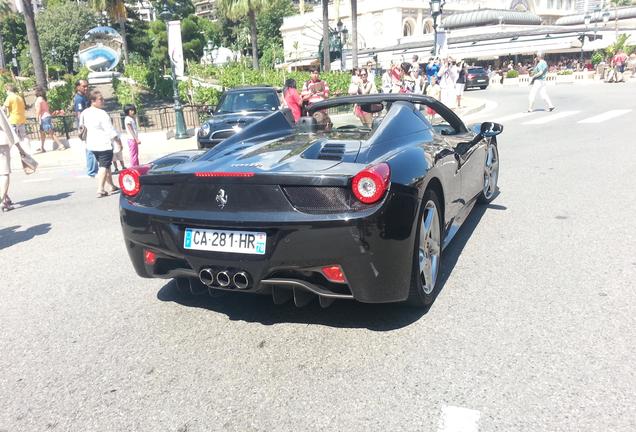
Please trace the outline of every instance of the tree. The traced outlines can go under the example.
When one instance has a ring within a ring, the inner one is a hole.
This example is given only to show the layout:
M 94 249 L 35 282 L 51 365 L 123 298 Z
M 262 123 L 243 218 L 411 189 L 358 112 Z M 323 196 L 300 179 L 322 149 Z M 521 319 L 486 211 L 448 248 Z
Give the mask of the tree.
M 124 0 L 90 0 L 91 7 L 98 12 L 104 11 L 112 20 L 118 23 L 121 31 L 122 41 L 123 39 L 122 49 L 125 63 L 129 62 L 126 30 L 127 12 Z
M 38 34 L 36 27 L 35 19 L 31 1 L 23 1 L 23 5 L 25 21 L 25 25 L 30 48 L 31 56 L 37 85 L 43 88 L 47 88 L 47 81 Z
M 261 11 L 257 17 L 257 31 L 259 40 L 263 41 L 261 49 L 264 50 L 267 45 L 281 47 L 283 44 L 283 39 L 280 30 L 284 18 L 297 13 L 291 0 L 270 0 L 269 5 Z
M 232 20 L 236 20 L 241 18 L 247 16 L 249 25 L 252 54 L 252 62 L 254 69 L 259 70 L 258 51 L 258 40 L 256 20 L 256 13 L 263 9 L 266 4 L 267 0 L 219 0 L 219 8 L 223 15 Z
M 329 72 L 330 70 L 330 32 L 329 21 L 328 4 L 328 0 L 322 0 L 323 24 L 323 47 L 323 63 L 324 71 Z
M 87 31 L 96 25 L 97 17 L 89 8 L 79 7 L 73 2 L 67 2 L 42 10 L 37 17 L 37 26 L 45 55 L 49 63 L 64 65 L 68 71 L 73 68 L 73 57 L 78 51 L 80 43 Z M 54 51 L 55 56 L 51 55 Z
M 0 15 L 0 42 L 2 45 L 0 48 L 4 54 L 5 64 L 10 64 L 10 54 L 13 47 L 17 49 L 19 53 L 28 52 L 28 43 L 25 24 L 23 15 L 14 13 L 7 13 L 4 15 Z
M 352 67 L 357 69 L 358 65 L 358 53 L 357 30 L 357 0 L 351 0 L 351 11 L 352 29 L 351 33 L 352 39 L 351 38 L 352 48 Z

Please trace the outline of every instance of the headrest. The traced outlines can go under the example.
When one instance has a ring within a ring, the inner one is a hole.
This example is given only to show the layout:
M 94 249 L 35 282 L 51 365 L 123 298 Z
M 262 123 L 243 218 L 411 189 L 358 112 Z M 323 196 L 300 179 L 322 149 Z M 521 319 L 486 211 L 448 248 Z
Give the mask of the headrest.
M 316 120 L 314 117 L 310 116 L 302 116 L 304 117 L 300 117 L 296 125 L 298 130 L 302 133 L 306 133 L 315 131 L 316 127 Z

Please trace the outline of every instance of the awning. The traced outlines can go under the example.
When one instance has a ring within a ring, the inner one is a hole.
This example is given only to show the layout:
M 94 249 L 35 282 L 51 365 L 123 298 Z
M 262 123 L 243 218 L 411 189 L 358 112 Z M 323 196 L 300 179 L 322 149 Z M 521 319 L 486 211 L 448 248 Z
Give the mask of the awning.
M 480 26 L 501 24 L 514 25 L 540 25 L 542 21 L 540 17 L 534 14 L 527 12 L 523 12 L 504 10 L 482 9 L 464 13 L 457 13 L 443 17 L 441 25 L 446 29 L 454 29 Z
M 636 18 L 636 7 L 627 7 L 614 10 L 608 10 L 609 14 L 609 21 L 614 21 L 618 15 L 618 20 Z M 573 15 L 570 15 L 559 18 L 555 23 L 557 25 L 579 25 L 584 24 L 586 14 L 577 14 Z M 602 15 L 601 13 L 589 12 L 590 23 L 603 23 Z

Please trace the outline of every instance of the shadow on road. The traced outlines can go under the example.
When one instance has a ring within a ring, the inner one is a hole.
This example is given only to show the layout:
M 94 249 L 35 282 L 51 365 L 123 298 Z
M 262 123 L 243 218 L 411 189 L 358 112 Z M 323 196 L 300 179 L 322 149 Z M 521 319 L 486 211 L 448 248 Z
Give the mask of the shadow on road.
M 15 203 L 21 207 L 26 207 L 39 204 L 46 202 L 62 200 L 71 196 L 73 192 L 65 192 L 52 195 L 48 195 L 35 198 Z
M 302 308 L 295 307 L 292 301 L 282 305 L 274 305 L 271 296 L 227 292 L 218 297 L 211 297 L 206 294 L 198 296 L 185 296 L 178 291 L 175 283 L 171 281 L 162 287 L 156 297 L 162 301 L 172 301 L 188 307 L 193 307 L 205 309 L 225 314 L 232 320 L 260 323 L 264 325 L 271 325 L 283 323 L 297 323 L 319 325 L 341 328 L 366 328 L 373 331 L 391 331 L 407 326 L 420 319 L 427 311 L 413 308 L 400 304 L 365 304 L 352 301 L 339 300 L 324 310 L 319 306 L 317 300 Z
M 487 210 L 507 210 L 507 207 L 491 203 L 487 205 L 476 205 L 451 242 L 444 250 L 441 271 L 438 282 L 440 292 L 448 279 L 458 260 L 460 255 L 481 219 Z M 500 194 L 498 190 L 496 197 Z
M 283 305 L 274 305 L 270 296 L 265 296 L 230 292 L 220 293 L 218 297 L 210 297 L 206 293 L 198 296 L 181 294 L 172 280 L 160 289 L 156 296 L 160 301 L 175 302 L 183 306 L 205 309 L 225 314 L 232 320 L 260 323 L 264 325 L 272 325 L 282 323 L 296 323 L 320 325 L 339 328 L 366 328 L 373 331 L 391 331 L 405 327 L 417 321 L 427 313 L 429 309 L 417 309 L 401 304 L 367 304 L 343 300 L 337 301 L 324 310 L 315 301 L 302 308 L 295 307 L 291 301 Z M 445 249 L 439 284 L 441 291 L 465 246 L 487 209 L 506 210 L 504 206 L 491 204 L 486 206 L 476 206 L 459 231 L 450 245 Z
M 52 224 L 46 223 L 30 227 L 23 231 L 17 231 L 17 229 L 21 227 L 18 225 L 0 229 L 0 250 L 4 249 L 22 242 L 30 240 L 36 236 L 45 234 L 49 232 Z

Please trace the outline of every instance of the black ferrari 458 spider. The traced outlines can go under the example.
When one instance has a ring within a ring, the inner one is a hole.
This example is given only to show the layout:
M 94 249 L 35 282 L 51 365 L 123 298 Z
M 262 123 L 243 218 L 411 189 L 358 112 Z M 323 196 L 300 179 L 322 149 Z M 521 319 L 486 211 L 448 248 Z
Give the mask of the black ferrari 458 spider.
M 308 115 L 295 124 L 288 110 L 277 111 L 241 130 L 212 149 L 174 153 L 144 166 L 124 170 L 119 178 L 121 188 L 120 213 L 125 243 L 137 274 L 150 278 L 175 278 L 178 288 L 192 293 L 225 290 L 272 295 L 276 304 L 292 299 L 299 307 L 317 297 L 323 307 L 338 299 L 352 299 L 363 302 L 408 302 L 419 307 L 429 305 L 435 298 L 443 251 L 477 202 L 487 203 L 496 195 L 499 163 L 496 135 L 502 132 L 503 126 L 488 122 L 468 128 L 455 113 L 434 99 L 421 95 L 384 94 L 335 98 L 313 104 Z

